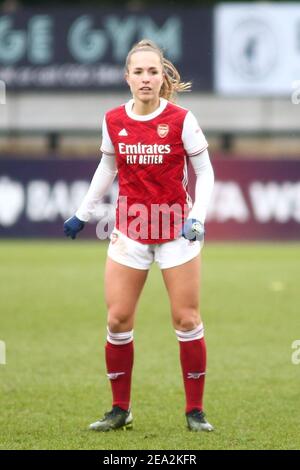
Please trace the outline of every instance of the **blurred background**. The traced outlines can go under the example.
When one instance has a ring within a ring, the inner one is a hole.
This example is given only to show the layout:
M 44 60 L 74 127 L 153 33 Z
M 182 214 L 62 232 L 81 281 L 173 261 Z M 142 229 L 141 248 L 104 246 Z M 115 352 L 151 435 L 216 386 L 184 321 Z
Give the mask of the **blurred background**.
M 300 2 L 295 2 L 213 2 L 189 1 L 179 2 L 135 0 L 129 1 L 72 1 L 56 2 L 5 0 L 0 5 L 0 237 L 62 237 L 61 222 L 75 211 L 85 192 L 100 158 L 101 124 L 105 111 L 130 99 L 129 91 L 123 79 L 123 64 L 132 44 L 144 37 L 155 40 L 178 68 L 184 80 L 193 82 L 193 92 L 178 96 L 178 104 L 193 111 L 209 141 L 209 148 L 216 175 L 216 184 L 207 224 L 207 238 L 213 240 L 296 240 L 300 237 Z M 114 200 L 117 190 L 116 184 L 102 203 L 97 217 L 110 216 L 104 209 Z M 92 223 L 81 237 L 95 237 L 95 228 Z

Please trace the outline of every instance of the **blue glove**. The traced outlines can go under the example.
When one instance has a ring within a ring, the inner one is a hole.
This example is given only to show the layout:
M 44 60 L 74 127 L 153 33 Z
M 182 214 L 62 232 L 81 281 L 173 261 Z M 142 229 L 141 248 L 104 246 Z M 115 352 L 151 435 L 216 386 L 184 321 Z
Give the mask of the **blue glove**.
M 182 229 L 182 236 L 187 239 L 191 241 L 203 241 L 205 232 L 204 226 L 201 222 L 196 219 L 187 219 Z
M 73 239 L 75 239 L 78 233 L 79 232 L 84 228 L 85 224 L 85 222 L 84 222 L 79 219 L 74 215 L 68 219 L 64 222 L 64 232 L 67 237 L 69 237 L 69 236 Z

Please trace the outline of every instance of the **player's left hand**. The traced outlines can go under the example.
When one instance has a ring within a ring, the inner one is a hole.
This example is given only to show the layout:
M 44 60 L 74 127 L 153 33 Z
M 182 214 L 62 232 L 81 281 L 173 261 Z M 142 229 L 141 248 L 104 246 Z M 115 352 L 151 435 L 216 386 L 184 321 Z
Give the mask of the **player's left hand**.
M 195 219 L 187 219 L 182 229 L 182 236 L 187 239 L 191 241 L 203 241 L 205 232 L 204 225 L 199 220 Z

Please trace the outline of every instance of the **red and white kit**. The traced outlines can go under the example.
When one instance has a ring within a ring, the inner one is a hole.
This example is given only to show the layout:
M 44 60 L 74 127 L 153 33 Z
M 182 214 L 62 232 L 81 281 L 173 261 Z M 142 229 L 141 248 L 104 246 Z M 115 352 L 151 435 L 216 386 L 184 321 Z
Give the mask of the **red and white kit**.
M 94 175 L 89 189 L 76 214 L 80 220 L 87 222 L 95 211 L 97 204 L 109 189 L 117 173 L 119 178 L 119 193 L 116 217 L 116 226 L 112 233 L 108 253 L 109 257 L 122 264 L 139 269 L 149 269 L 153 261 L 157 262 L 161 270 L 184 263 L 198 255 L 203 243 L 197 241 L 191 242 L 180 236 L 182 225 L 187 216 L 197 219 L 204 223 L 213 187 L 214 177 L 207 149 L 208 144 L 195 118 L 192 113 L 161 98 L 159 108 L 150 115 L 137 115 L 132 112 L 133 100 L 107 113 L 103 121 L 102 159 Z M 188 176 L 187 171 L 187 162 L 189 157 L 196 175 L 195 198 L 193 206 L 187 191 Z
M 159 108 L 151 114 L 144 116 L 132 114 L 133 100 L 108 112 L 104 118 L 103 127 L 103 138 L 101 150 L 104 154 L 116 156 L 116 161 L 119 180 L 119 195 L 116 216 L 116 228 L 130 238 L 146 244 L 155 244 L 165 242 L 178 237 L 183 223 L 192 205 L 187 189 L 188 178 L 187 173 L 187 158 L 202 152 L 207 148 L 208 144 L 193 114 L 189 111 L 161 98 Z

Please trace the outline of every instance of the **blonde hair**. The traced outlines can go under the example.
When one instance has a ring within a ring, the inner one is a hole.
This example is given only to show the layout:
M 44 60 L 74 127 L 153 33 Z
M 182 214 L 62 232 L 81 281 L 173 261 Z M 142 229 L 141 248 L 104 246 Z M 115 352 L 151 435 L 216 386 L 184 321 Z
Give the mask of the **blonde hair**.
M 173 102 L 176 100 L 176 96 L 178 92 L 185 92 L 191 90 L 191 82 L 181 82 L 181 78 L 178 71 L 171 61 L 167 60 L 164 56 L 163 51 L 152 41 L 147 39 L 143 39 L 134 45 L 128 54 L 126 59 L 125 66 L 125 70 L 128 74 L 130 60 L 132 55 L 137 52 L 144 51 L 148 51 L 155 52 L 159 56 L 161 64 L 163 69 L 164 77 L 162 86 L 160 92 L 160 96 L 168 100 Z

